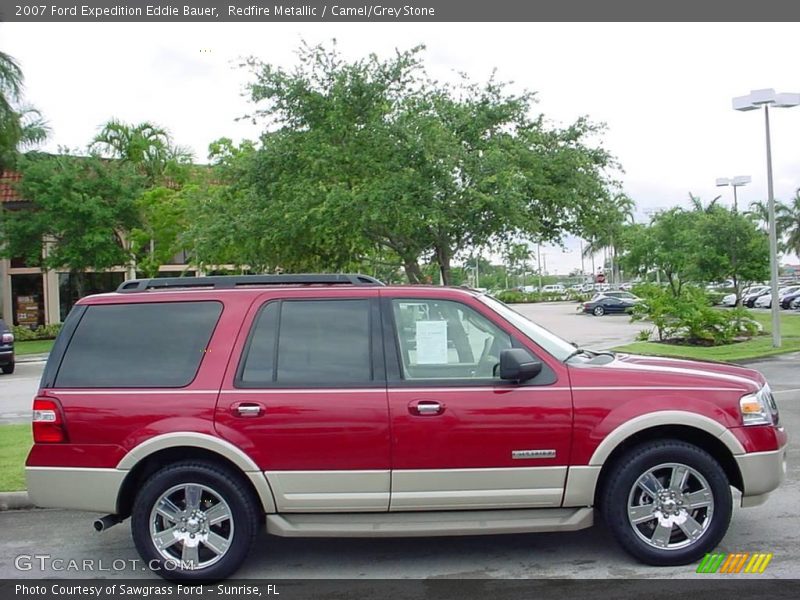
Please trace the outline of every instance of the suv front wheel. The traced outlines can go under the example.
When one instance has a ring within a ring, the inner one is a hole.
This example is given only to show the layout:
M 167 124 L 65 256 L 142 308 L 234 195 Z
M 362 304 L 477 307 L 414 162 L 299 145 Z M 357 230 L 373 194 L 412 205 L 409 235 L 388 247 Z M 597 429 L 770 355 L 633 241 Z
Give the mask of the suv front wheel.
M 601 499 L 603 516 L 614 536 L 625 550 L 643 562 L 659 566 L 682 565 L 696 561 L 715 548 L 727 531 L 732 512 L 732 499 L 729 482 L 723 469 L 713 457 L 699 447 L 677 440 L 661 440 L 635 447 L 615 462 L 611 470 Z
M 170 580 L 212 581 L 226 578 L 237 570 L 248 554 L 259 528 L 261 511 L 251 493 L 227 470 L 211 463 L 186 460 L 161 469 L 148 479 L 137 496 L 132 511 L 131 525 L 134 541 L 141 557 L 149 567 Z

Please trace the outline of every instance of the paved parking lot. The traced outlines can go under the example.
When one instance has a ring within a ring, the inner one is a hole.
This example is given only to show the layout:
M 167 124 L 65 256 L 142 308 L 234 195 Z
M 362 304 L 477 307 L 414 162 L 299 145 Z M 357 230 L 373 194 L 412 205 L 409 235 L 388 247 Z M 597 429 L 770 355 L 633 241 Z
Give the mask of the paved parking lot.
M 450 538 L 373 539 L 287 539 L 262 535 L 239 576 L 249 578 L 522 578 L 537 577 L 614 578 L 696 578 L 693 567 L 655 568 L 636 563 L 618 548 L 602 524 L 591 529 L 572 533 Z M 93 514 L 59 510 L 0 511 L 0 578 L 85 577 L 153 577 L 141 565 L 131 539 L 128 521 L 99 535 L 92 528 Z M 800 579 L 800 518 L 800 448 L 796 432 L 800 432 L 800 356 L 787 355 L 753 364 L 769 378 L 780 404 L 782 422 L 790 433 L 787 480 L 764 506 L 736 510 L 728 533 L 717 551 L 724 552 L 771 552 L 775 554 L 767 573 L 772 577 Z M 600 348 L 630 341 L 639 329 L 624 317 L 596 317 L 577 315 L 572 304 L 540 304 L 517 307 L 538 322 L 580 344 Z M 13 376 L 0 378 L 0 413 L 13 416 L 21 409 L 26 415 L 42 366 L 28 363 Z M 93 560 L 107 570 L 100 572 L 54 570 L 51 565 L 43 570 L 36 564 L 29 570 L 18 570 L 14 558 L 23 555 L 42 555 L 65 560 Z

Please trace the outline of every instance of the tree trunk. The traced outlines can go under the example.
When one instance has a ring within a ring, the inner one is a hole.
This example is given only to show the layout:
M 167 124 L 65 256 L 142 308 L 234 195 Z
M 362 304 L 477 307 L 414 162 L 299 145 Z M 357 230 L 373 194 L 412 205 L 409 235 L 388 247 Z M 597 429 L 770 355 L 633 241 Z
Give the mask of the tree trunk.
M 439 266 L 442 281 L 442 285 L 452 285 L 451 276 L 451 271 L 450 266 L 451 256 L 450 249 L 445 246 L 441 246 L 437 245 L 435 248 L 435 253 L 436 261 Z
M 423 283 L 423 275 L 420 267 L 416 259 L 404 258 L 403 263 L 404 270 L 410 284 L 416 284 Z

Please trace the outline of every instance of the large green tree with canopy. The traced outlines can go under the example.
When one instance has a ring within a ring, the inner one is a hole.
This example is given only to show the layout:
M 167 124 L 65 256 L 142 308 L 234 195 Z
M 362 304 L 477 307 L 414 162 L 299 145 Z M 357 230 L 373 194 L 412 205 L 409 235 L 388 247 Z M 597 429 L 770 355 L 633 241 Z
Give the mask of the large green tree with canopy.
M 248 264 L 289 269 L 343 269 L 361 265 L 371 256 L 394 257 L 412 283 L 423 280 L 421 260 L 437 264 L 444 282 L 449 284 L 452 261 L 478 247 L 500 248 L 524 236 L 555 242 L 598 210 L 598 199 L 608 196 L 608 169 L 614 166 L 612 158 L 598 143 L 602 128 L 583 118 L 562 128 L 551 124 L 541 115 L 534 115 L 535 97 L 531 92 L 514 93 L 512 85 L 492 80 L 480 85 L 465 78 L 451 85 L 433 81 L 425 74 L 419 47 L 384 60 L 374 55 L 347 62 L 334 47 L 301 46 L 296 67 L 291 71 L 252 59 L 246 63 L 253 77 L 248 89 L 255 106 L 250 118 L 265 126 L 258 145 L 238 157 L 237 175 L 220 198 L 216 221 L 205 224 L 218 230 L 221 218 L 237 226 L 226 247 Z

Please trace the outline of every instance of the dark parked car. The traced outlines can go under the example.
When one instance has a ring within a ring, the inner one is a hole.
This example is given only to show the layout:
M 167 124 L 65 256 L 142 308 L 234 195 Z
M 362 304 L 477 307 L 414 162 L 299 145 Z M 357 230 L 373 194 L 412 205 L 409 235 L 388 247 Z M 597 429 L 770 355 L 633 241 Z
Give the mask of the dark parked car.
M 745 295 L 742 299 L 742 304 L 748 308 L 753 308 L 756 300 L 760 297 L 766 294 L 770 293 L 770 286 L 758 286 L 750 289 L 749 293 Z
M 1 318 L 0 320 L 0 367 L 4 374 L 12 374 L 15 368 L 14 337 L 12 333 Z
M 610 313 L 623 313 L 627 312 L 635 306 L 636 302 L 625 298 L 619 298 L 602 295 L 594 298 L 590 301 L 583 304 L 583 312 L 592 314 L 596 316 L 601 316 Z
M 789 309 L 795 300 L 800 299 L 800 291 L 796 291 L 789 294 L 787 294 L 781 297 L 780 305 L 782 309 Z

